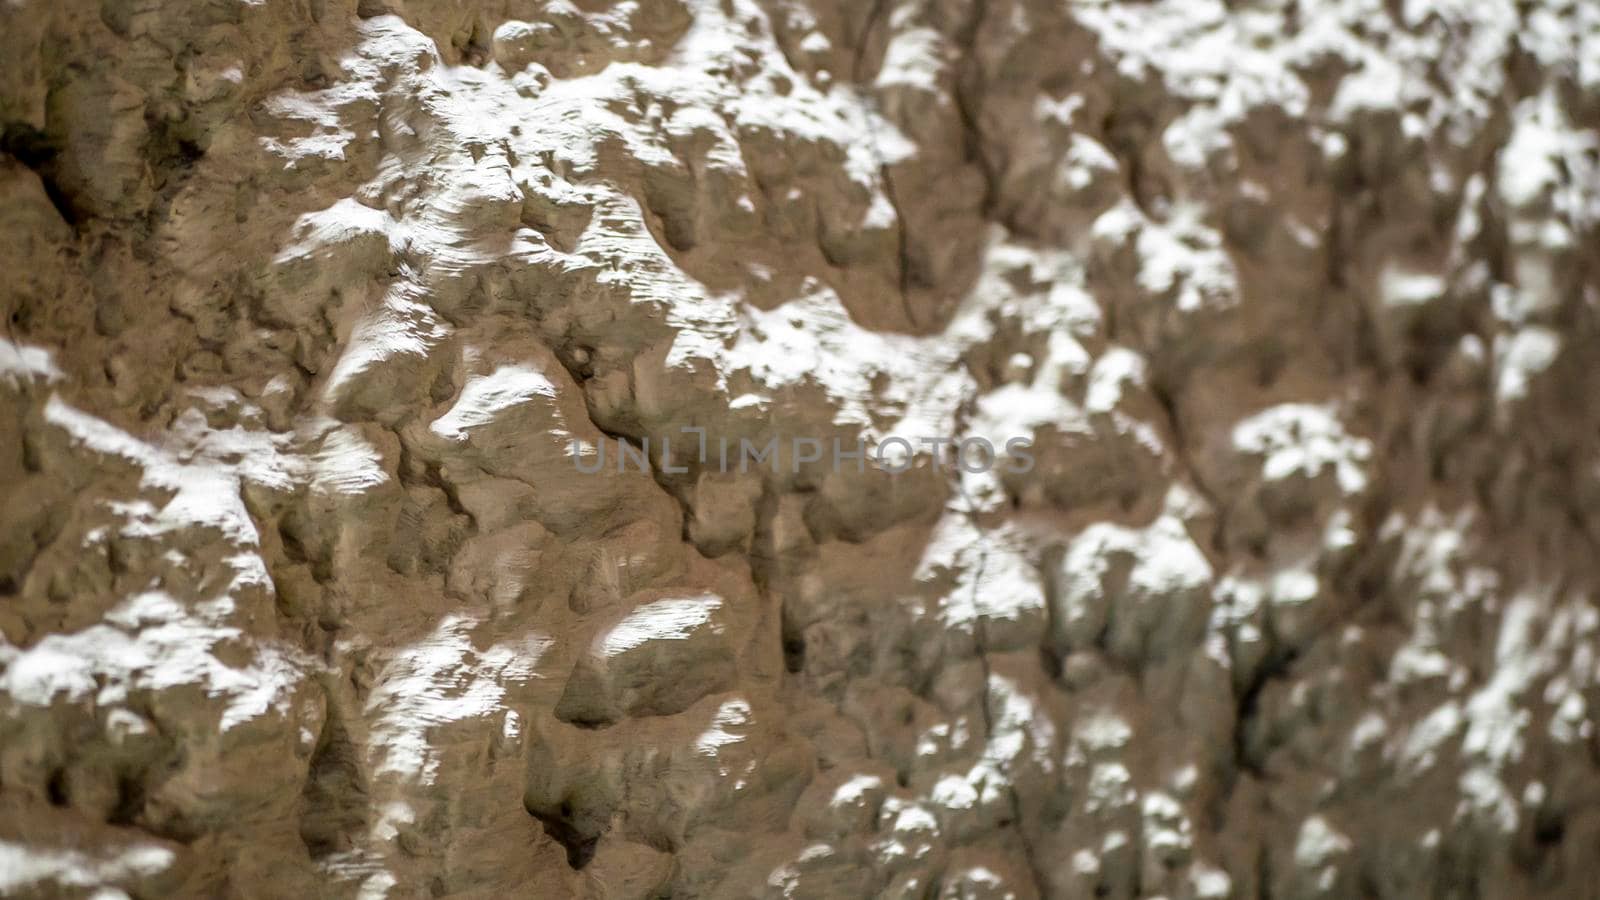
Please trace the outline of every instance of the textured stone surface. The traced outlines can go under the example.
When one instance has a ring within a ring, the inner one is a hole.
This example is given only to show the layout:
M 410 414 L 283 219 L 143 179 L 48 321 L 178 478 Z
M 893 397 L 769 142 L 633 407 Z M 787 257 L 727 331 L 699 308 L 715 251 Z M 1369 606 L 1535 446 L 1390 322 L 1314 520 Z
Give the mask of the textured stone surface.
M 0 11 L 0 813 L 0 895 L 32 897 L 1473 897 L 1592 896 L 1600 846 L 1600 570 L 1600 6 L 1586 0 L 1161 0 L 1065 3 L 1060 0 L 2 0 Z M 1033 439 L 1034 469 L 962 472 L 924 450 L 905 474 L 814 464 L 721 473 L 659 452 L 686 425 L 717 441 L 943 436 Z M 577 474 L 575 463 L 649 439 L 652 470 Z

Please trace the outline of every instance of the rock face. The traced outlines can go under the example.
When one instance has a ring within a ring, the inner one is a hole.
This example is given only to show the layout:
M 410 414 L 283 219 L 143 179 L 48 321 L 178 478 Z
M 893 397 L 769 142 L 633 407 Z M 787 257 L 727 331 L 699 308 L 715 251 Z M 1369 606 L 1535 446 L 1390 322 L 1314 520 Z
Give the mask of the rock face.
M 0 6 L 0 781 L 0 896 L 213 898 L 342 897 L 1498 898 L 1594 896 L 1600 844 L 1600 6 L 1586 0 L 872 0 L 5 0 Z M 989 465 L 966 465 L 925 438 L 990 441 Z M 774 459 L 724 466 L 723 453 L 778 440 Z M 835 457 L 858 444 L 895 452 L 893 467 Z

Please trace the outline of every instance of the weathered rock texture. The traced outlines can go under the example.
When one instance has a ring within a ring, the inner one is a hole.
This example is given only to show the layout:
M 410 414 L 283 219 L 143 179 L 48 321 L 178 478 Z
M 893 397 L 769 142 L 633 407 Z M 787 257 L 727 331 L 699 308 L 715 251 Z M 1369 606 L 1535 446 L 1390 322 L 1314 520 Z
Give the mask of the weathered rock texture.
M 3 0 L 0 4 L 0 315 L 0 895 L 33 897 L 755 897 L 1578 898 L 1600 891 L 1600 546 L 1600 6 L 1589 0 L 862 0 Z M 922 452 L 913 471 L 670 471 L 659 443 L 685 425 L 719 438 L 1032 437 L 1035 469 L 964 474 Z M 650 439 L 654 471 L 578 475 L 572 451 Z

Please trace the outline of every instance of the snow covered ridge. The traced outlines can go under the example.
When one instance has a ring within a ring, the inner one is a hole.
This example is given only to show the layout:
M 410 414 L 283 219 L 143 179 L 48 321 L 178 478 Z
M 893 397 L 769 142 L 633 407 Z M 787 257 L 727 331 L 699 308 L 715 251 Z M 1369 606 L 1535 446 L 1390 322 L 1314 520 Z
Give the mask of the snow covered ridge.
M 626 471 L 631 465 L 640 473 L 649 473 L 658 458 L 662 472 L 671 475 L 689 474 L 689 465 L 718 474 L 745 473 L 761 468 L 798 474 L 804 468 L 819 467 L 824 473 L 839 474 L 847 466 L 862 474 L 868 466 L 895 475 L 909 471 L 915 465 L 918 448 L 925 451 L 926 464 L 937 473 L 949 465 L 969 474 L 989 473 L 999 464 L 1015 475 L 1027 474 L 1036 464 L 1031 452 L 1032 437 L 1013 437 L 1003 442 L 1003 451 L 998 452 L 995 443 L 983 437 L 921 437 L 914 440 L 894 434 L 877 439 L 869 446 L 866 437 L 857 437 L 850 445 L 840 438 L 771 436 L 762 446 L 745 437 L 732 444 L 726 436 L 709 441 L 703 428 L 680 427 L 680 435 L 695 435 L 693 455 L 673 456 L 671 435 L 659 438 L 659 457 L 652 456 L 650 436 L 642 437 L 638 445 L 616 438 L 610 453 L 616 472 Z M 591 446 L 573 442 L 568 449 L 577 471 L 588 475 L 608 470 L 605 438 Z
M 159 3 L 12 0 L 0 6 L 0 896 L 29 897 L 316 898 L 511 897 L 1272 898 L 1579 897 L 1600 882 L 1600 403 L 1600 4 L 1583 0 L 165 0 Z

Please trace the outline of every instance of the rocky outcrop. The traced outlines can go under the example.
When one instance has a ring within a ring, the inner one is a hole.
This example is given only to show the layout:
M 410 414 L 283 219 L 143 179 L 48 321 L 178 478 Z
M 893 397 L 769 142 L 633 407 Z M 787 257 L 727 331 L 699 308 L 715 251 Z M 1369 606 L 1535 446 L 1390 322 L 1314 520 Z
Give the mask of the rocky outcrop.
M 1600 570 L 1600 268 L 1600 12 L 1580 0 L 1045 2 L 1041 0 L 182 0 L 0 3 L 0 420 L 0 895 L 34 897 L 1575 897 L 1593 889 L 1600 828 Z

